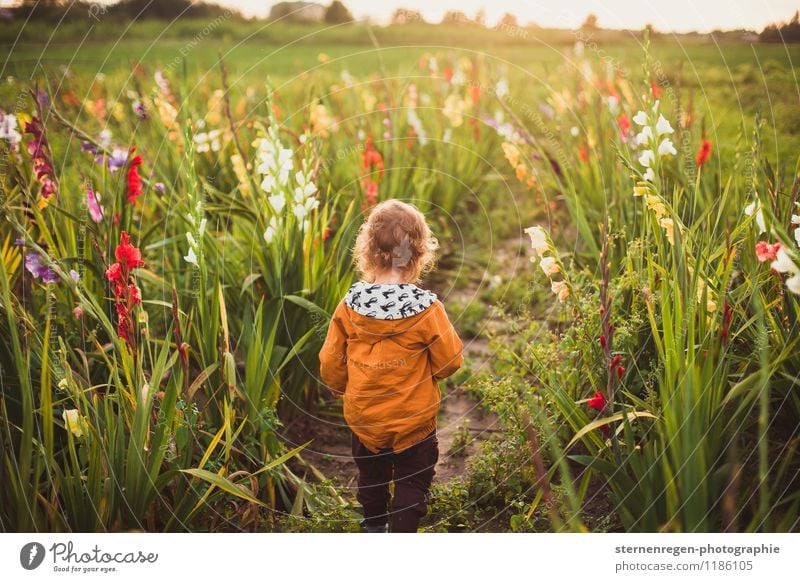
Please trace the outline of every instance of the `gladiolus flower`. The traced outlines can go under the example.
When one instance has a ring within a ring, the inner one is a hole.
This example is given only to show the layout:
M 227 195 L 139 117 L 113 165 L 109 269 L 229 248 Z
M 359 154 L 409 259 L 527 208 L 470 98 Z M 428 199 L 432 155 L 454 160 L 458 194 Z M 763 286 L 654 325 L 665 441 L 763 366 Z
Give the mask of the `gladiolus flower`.
M 762 209 L 761 208 L 760 202 L 757 198 L 746 207 L 745 207 L 744 211 L 747 216 L 753 216 L 755 213 L 755 219 L 758 226 L 759 230 L 762 234 L 766 232 L 766 227 Z
M 186 262 L 193 265 L 197 266 L 198 264 L 198 260 L 195 252 L 193 248 L 190 247 L 187 255 L 183 257 Z
M 141 259 L 141 253 L 139 249 L 129 243 L 129 236 L 124 230 L 121 234 L 121 242 L 118 246 L 115 252 L 116 257 L 124 269 L 130 271 L 135 268 L 146 265 Z
M 363 168 L 372 172 L 376 170 L 378 171 L 378 176 L 382 178 L 384 169 L 384 164 L 382 156 L 379 151 L 375 148 L 371 138 L 367 138 L 366 143 L 366 147 L 363 156 Z
M 652 129 L 648 126 L 644 126 L 639 134 L 635 135 L 635 146 L 647 145 L 653 137 Z
M 776 259 L 771 264 L 772 269 L 779 273 L 798 273 L 800 270 L 794 263 L 786 251 L 781 246 L 776 253 Z
M 127 179 L 127 202 L 130 204 L 134 204 L 137 198 L 143 194 L 143 186 L 139 172 L 139 167 L 142 163 L 142 156 L 137 154 L 131 160 L 128 168 Z M 135 151 L 135 147 L 132 147 L 131 154 Z
M 506 158 L 509 162 L 511 166 L 515 168 L 519 165 L 520 159 L 520 152 L 516 146 L 505 141 L 502 145 L 503 150 Z
M 712 149 L 712 145 L 711 141 L 707 139 L 703 139 L 701 147 L 696 157 L 696 165 L 700 166 L 706 163 L 710 157 Z
M 769 244 L 765 241 L 759 241 L 755 246 L 755 250 L 758 261 L 761 263 L 768 261 L 776 260 L 778 251 L 781 247 L 780 243 Z
M 622 366 L 618 366 L 617 369 L 618 378 L 621 379 L 622 379 L 626 371 L 626 368 Z
M 60 280 L 58 275 L 50 268 L 43 264 L 41 256 L 37 253 L 32 252 L 25 254 L 25 268 L 32 274 L 35 279 L 40 279 L 44 283 L 58 283 Z
M 643 166 L 649 168 L 655 160 L 655 156 L 653 150 L 644 150 L 637 160 Z
M 600 412 L 604 410 L 608 402 L 602 392 L 598 390 L 594 395 L 594 396 L 587 401 L 587 405 L 592 408 Z
M 555 258 L 551 257 L 542 257 L 540 262 L 540 266 L 544 273 L 549 277 L 560 272 L 560 267 L 557 262 Z
M 552 281 L 551 284 L 551 290 L 558 298 L 559 302 L 563 303 L 565 299 L 569 296 L 570 292 L 569 287 L 565 281 Z
M 622 137 L 625 138 L 630 130 L 631 126 L 631 122 L 630 118 L 626 115 L 620 115 L 617 119 L 618 126 Z
M 620 363 L 621 359 L 621 355 L 617 354 L 619 355 L 614 356 L 614 357 L 609 365 L 609 369 L 613 369 Z
M 658 150 L 659 155 L 677 155 L 677 151 L 674 146 L 670 139 L 666 138 L 660 143 Z
M 82 417 L 77 409 L 71 409 L 67 410 L 64 410 L 62 414 L 62 418 L 65 424 L 65 428 L 71 432 L 75 437 L 80 438 L 88 431 L 88 426 L 85 419 Z
M 132 311 L 134 307 L 141 304 L 141 300 L 137 287 L 129 281 L 132 274 L 132 270 L 145 264 L 141 259 L 140 250 L 130 244 L 128 235 L 124 230 L 121 234 L 121 241 L 116 250 L 115 255 L 118 261 L 109 266 L 106 272 L 106 278 L 111 284 L 116 303 L 116 308 L 118 320 L 117 327 L 117 335 L 130 346 L 134 347 L 134 338 L 132 334 L 134 323 Z
M 674 221 L 670 218 L 663 218 L 659 220 L 660 226 L 665 230 L 667 238 L 670 243 L 674 245 Z
M 669 122 L 663 117 L 664 116 L 660 114 L 656 126 L 656 131 L 659 136 L 666 134 L 670 134 L 674 131 Z
M 530 236 L 532 249 L 538 254 L 540 255 L 550 249 L 550 247 L 545 230 L 540 226 L 532 226 L 525 229 L 524 232 Z
M 99 196 L 93 190 L 90 185 L 86 187 L 87 200 L 87 205 L 89 210 L 90 216 L 94 222 L 99 223 L 101 222 L 104 216 L 103 208 L 99 203 Z
M 788 273 L 791 275 L 785 282 L 787 289 L 794 294 L 800 294 L 800 268 L 793 261 L 783 247 L 777 250 L 776 260 L 771 263 L 771 268 L 779 273 Z
M 638 125 L 643 126 L 647 124 L 648 123 L 648 119 L 647 115 L 644 111 L 640 111 L 633 117 L 633 121 Z

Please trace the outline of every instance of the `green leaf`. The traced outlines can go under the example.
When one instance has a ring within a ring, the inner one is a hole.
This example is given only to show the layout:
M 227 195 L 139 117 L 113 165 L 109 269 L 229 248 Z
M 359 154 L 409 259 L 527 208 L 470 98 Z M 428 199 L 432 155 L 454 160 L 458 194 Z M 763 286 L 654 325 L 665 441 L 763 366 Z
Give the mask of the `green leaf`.
M 567 445 L 565 449 L 568 449 L 585 435 L 598 428 L 622 420 L 624 413 L 629 421 L 636 418 L 643 417 L 657 419 L 658 417 L 646 411 L 631 411 L 626 413 L 620 412 L 608 417 L 601 418 L 591 422 L 579 430 Z
M 181 472 L 198 478 L 224 491 L 247 501 L 253 503 L 266 507 L 264 503 L 247 493 L 229 480 L 219 474 L 203 469 L 182 469 Z

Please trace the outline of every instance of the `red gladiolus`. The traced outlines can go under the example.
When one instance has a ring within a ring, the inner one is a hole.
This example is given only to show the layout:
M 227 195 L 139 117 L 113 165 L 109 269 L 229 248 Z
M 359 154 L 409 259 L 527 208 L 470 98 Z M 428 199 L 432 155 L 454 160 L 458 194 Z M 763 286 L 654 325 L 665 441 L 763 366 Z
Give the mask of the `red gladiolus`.
M 626 371 L 626 368 L 622 366 L 618 366 L 617 370 L 618 376 L 621 380 L 622 379 Z
M 145 264 L 141 259 L 141 254 L 139 249 L 130 244 L 128 235 L 124 230 L 121 234 L 121 240 L 115 252 L 117 262 L 110 265 L 106 272 L 106 277 L 111 284 L 114 297 L 116 302 L 117 322 L 117 336 L 126 342 L 130 347 L 135 349 L 134 324 L 133 310 L 136 306 L 142 304 L 138 289 L 135 284 L 130 282 L 133 270 Z
M 378 171 L 378 176 L 382 178 L 384 167 L 382 155 L 375 148 L 371 138 L 367 138 L 365 145 L 365 151 L 363 155 L 363 168 L 372 172 L 376 170 Z
M 607 402 L 605 397 L 602 392 L 598 390 L 592 398 L 587 401 L 587 405 L 592 408 L 601 412 L 605 409 Z
M 651 81 L 651 93 L 654 99 L 660 99 L 661 96 L 663 92 L 663 90 L 655 81 Z
M 631 127 L 631 121 L 628 116 L 623 114 L 618 117 L 617 120 L 618 126 L 620 130 L 620 133 L 623 138 L 626 137 Z
M 127 181 L 127 202 L 132 205 L 136 200 L 143 192 L 143 186 L 139 172 L 139 167 L 142 163 L 142 156 L 138 154 L 133 156 L 128 166 Z M 135 153 L 135 147 L 132 147 L 131 154 Z
M 374 205 L 377 199 L 378 195 L 378 184 L 372 181 L 369 181 L 366 186 L 365 194 L 369 205 Z
M 726 299 L 724 307 L 724 313 L 722 323 L 722 328 L 720 333 L 722 340 L 723 345 L 726 345 L 728 341 L 730 332 L 730 325 L 732 318 L 732 310 Z
M 365 145 L 365 149 L 362 160 L 363 164 L 363 168 L 366 172 L 361 179 L 361 183 L 364 190 L 368 205 L 371 206 L 376 203 L 378 196 L 378 181 L 382 178 L 384 170 L 384 164 L 382 156 L 375 148 L 371 138 L 367 138 Z M 374 177 L 377 172 L 377 179 Z
M 602 348 L 605 349 L 607 345 L 607 341 L 605 335 L 601 335 L 599 339 L 600 343 Z
M 480 85 L 474 84 L 471 87 L 471 100 L 473 104 L 477 104 L 480 100 L 481 93 L 480 89 Z
M 608 368 L 612 370 L 620 363 L 621 359 L 621 355 L 616 355 L 612 360 Z
M 115 254 L 117 260 L 129 271 L 145 264 L 141 259 L 141 253 L 139 249 L 130 244 L 129 240 L 129 236 L 124 230 L 121 234 L 121 243 L 117 248 Z
M 770 244 L 765 241 L 759 241 L 755 246 L 755 251 L 758 261 L 762 263 L 775 260 L 777 257 L 777 253 L 781 246 L 779 242 L 772 244 Z
M 46 138 L 44 126 L 39 118 L 35 116 L 25 126 L 25 132 L 33 135 L 33 140 L 27 144 L 28 151 L 32 158 L 33 165 L 36 178 L 41 184 L 40 194 L 45 201 L 49 200 L 58 190 L 58 185 L 54 177 L 53 165 L 50 160 L 50 148 Z
M 696 157 L 696 164 L 699 166 L 705 164 L 708 160 L 710 158 L 712 147 L 711 141 L 707 139 L 703 139 L 701 147 Z

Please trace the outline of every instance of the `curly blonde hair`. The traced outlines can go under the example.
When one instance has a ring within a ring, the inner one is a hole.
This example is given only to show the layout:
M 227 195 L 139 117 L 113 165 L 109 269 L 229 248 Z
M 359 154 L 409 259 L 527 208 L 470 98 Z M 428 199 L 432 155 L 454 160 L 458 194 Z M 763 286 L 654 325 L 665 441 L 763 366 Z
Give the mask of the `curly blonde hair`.
M 360 228 L 354 247 L 354 263 L 365 281 L 371 282 L 375 280 L 377 274 L 394 269 L 403 273 L 405 279 L 411 282 L 416 282 L 433 267 L 438 243 L 426 222 L 424 216 L 416 206 L 396 200 L 389 200 L 376 205 Z

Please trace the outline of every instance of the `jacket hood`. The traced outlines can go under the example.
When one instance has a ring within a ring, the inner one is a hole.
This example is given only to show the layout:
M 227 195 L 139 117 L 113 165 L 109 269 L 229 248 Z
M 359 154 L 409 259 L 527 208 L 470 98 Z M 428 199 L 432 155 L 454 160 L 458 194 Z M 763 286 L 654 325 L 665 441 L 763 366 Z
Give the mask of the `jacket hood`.
M 428 309 L 437 299 L 436 294 L 430 291 L 421 289 L 412 283 L 386 284 L 360 281 L 353 284 L 348 291 L 344 299 L 345 304 L 355 312 L 368 318 L 383 320 L 402 320 L 416 315 Z

